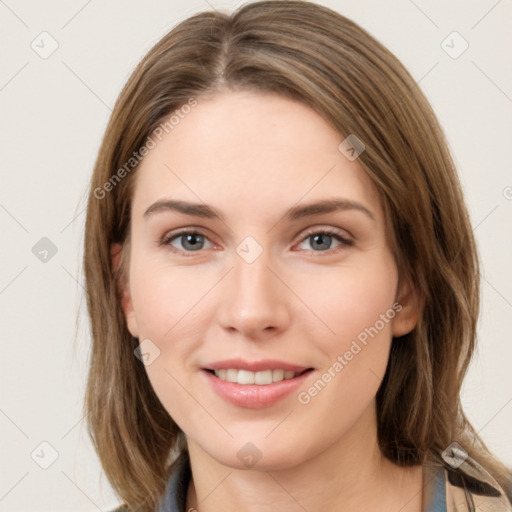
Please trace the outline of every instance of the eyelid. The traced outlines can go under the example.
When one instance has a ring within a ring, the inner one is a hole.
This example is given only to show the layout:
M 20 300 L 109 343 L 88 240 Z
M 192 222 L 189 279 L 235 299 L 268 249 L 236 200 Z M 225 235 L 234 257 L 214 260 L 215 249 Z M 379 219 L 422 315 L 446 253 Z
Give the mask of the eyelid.
M 335 228 L 330 226 L 316 226 L 305 230 L 307 231 L 301 233 L 299 240 L 294 246 L 304 242 L 306 240 L 311 236 L 317 234 L 327 235 L 336 239 L 340 242 L 340 245 L 334 248 L 323 251 L 306 250 L 307 253 L 317 256 L 329 256 L 337 253 L 341 250 L 345 249 L 354 245 L 354 241 L 352 235 L 346 236 L 342 233 L 349 233 L 339 228 Z
M 353 238 L 351 234 L 347 231 L 343 229 L 330 226 L 314 226 L 316 227 L 309 228 L 305 231 L 301 232 L 301 236 L 300 241 L 302 241 L 309 236 L 316 234 L 326 234 L 338 237 L 346 242 L 353 242 Z
M 309 237 L 316 234 L 324 234 L 335 238 L 340 242 L 339 246 L 332 249 L 328 249 L 324 251 L 304 250 L 310 254 L 314 254 L 319 256 L 324 255 L 331 255 L 343 249 L 354 245 L 354 238 L 345 230 L 329 226 L 313 226 L 300 233 L 300 238 L 293 244 L 295 246 L 303 242 Z M 212 245 L 217 245 L 215 241 L 205 233 L 205 229 L 192 226 L 179 229 L 173 232 L 167 233 L 159 240 L 158 245 L 167 247 L 173 252 L 188 257 L 206 252 L 202 249 L 195 251 L 185 251 L 172 246 L 171 242 L 180 237 L 189 234 L 195 234 L 203 237 L 209 241 Z M 345 232 L 348 236 L 344 236 Z
M 217 245 L 211 238 L 211 237 L 204 232 L 203 228 L 191 227 L 187 227 L 185 228 L 181 228 L 174 232 L 166 233 L 158 242 L 158 246 L 165 246 L 169 247 L 171 251 L 180 254 L 188 256 L 192 256 L 196 253 L 204 252 L 204 250 L 192 251 L 185 251 L 176 248 L 171 245 L 171 242 L 185 235 L 190 234 L 194 234 L 199 235 L 206 239 L 213 245 Z

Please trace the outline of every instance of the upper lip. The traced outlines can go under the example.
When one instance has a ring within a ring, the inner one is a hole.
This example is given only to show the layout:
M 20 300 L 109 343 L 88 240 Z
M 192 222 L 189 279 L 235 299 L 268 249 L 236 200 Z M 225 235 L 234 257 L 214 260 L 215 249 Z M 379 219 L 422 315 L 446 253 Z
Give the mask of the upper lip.
M 213 362 L 206 365 L 202 368 L 209 370 L 229 369 L 248 370 L 253 372 L 277 369 L 281 369 L 295 372 L 296 373 L 300 373 L 312 367 L 302 366 L 282 361 L 265 359 L 266 360 L 252 361 L 248 361 L 240 359 L 228 359 L 230 360 L 225 360 Z

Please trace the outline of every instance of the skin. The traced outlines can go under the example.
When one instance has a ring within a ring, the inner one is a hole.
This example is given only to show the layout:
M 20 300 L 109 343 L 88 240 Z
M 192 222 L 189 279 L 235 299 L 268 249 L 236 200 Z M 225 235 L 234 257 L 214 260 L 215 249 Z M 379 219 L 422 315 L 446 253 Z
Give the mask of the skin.
M 141 340 L 150 339 L 161 353 L 145 370 L 161 403 L 187 436 L 193 478 L 188 490 L 187 506 L 205 512 L 216 511 L 305 510 L 342 511 L 369 510 L 413 512 L 421 511 L 422 467 L 401 468 L 382 456 L 377 443 L 375 396 L 386 368 L 392 339 L 412 331 L 419 317 L 415 290 L 398 280 L 398 270 L 385 235 L 385 218 L 376 188 L 357 160 L 349 161 L 337 148 L 344 138 L 308 106 L 271 94 L 225 91 L 203 100 L 148 153 L 137 172 L 132 211 L 127 281 L 122 286 L 124 314 L 131 334 Z M 216 394 L 205 382 L 201 367 L 209 362 L 232 358 L 249 360 L 278 359 L 315 369 L 298 391 L 306 390 L 344 354 L 362 331 L 374 323 L 398 301 L 402 308 L 307 405 L 299 402 L 295 391 L 270 407 L 251 409 L 232 405 Z M 375 219 L 354 208 L 289 221 L 283 215 L 290 207 L 327 198 L 343 198 L 363 204 Z M 223 214 L 224 222 L 166 210 L 144 217 L 144 211 L 156 201 L 171 198 L 211 205 Z M 264 252 L 249 264 L 235 250 L 247 236 L 252 236 Z M 249 469 L 236 454 L 248 441 L 257 447 L 262 458 Z M 205 237 L 196 239 L 197 250 L 190 249 L 186 237 L 169 237 L 183 228 L 195 228 Z M 315 242 L 308 228 L 316 233 L 331 227 L 351 245 L 327 236 Z M 158 244 L 167 236 L 168 245 Z M 120 246 L 112 246 L 114 256 Z

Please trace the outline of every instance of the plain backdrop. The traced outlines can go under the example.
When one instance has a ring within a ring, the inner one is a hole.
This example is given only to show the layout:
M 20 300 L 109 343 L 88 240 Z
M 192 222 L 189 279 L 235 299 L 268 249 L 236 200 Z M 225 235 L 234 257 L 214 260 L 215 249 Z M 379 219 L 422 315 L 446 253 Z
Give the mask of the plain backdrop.
M 1 235 L 0 300 L 2 339 L 0 365 L 0 511 L 85 511 L 108 510 L 118 504 L 89 441 L 82 412 L 83 397 L 90 339 L 85 317 L 75 326 L 84 285 L 81 266 L 85 197 L 96 154 L 112 108 L 121 89 L 141 57 L 174 25 L 194 13 L 215 8 L 230 11 L 241 3 L 218 0 L 143 1 L 55 0 L 46 1 L 0 0 L 0 103 L 1 157 L 0 217 Z M 479 347 L 463 389 L 463 402 L 467 415 L 490 448 L 507 464 L 512 466 L 512 379 L 511 375 L 512 343 L 510 332 L 512 313 L 512 172 L 512 69 L 510 65 L 512 2 L 504 0 L 455 1 L 397 0 L 382 2 L 363 0 L 334 0 L 319 2 L 355 20 L 389 48 L 401 59 L 429 98 L 445 130 L 461 176 L 482 261 L 482 309 L 479 327 Z M 73 351 L 76 332 L 78 350 Z

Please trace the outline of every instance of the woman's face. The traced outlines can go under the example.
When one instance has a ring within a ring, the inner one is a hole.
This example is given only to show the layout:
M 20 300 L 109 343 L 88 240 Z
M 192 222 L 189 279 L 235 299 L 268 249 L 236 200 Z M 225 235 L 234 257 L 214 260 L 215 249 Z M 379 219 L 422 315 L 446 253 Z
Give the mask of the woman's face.
M 147 376 L 164 407 L 194 445 L 218 461 L 232 467 L 284 468 L 297 465 L 344 441 L 362 439 L 375 427 L 375 396 L 386 368 L 392 337 L 411 331 L 416 320 L 408 304 L 409 296 L 398 287 L 397 269 L 385 236 L 385 220 L 376 189 L 357 161 L 357 152 L 338 149 L 343 138 L 309 107 L 275 95 L 227 92 L 199 102 L 147 155 L 138 170 L 132 206 L 128 282 L 123 306 L 129 330 L 140 341 Z M 338 202 L 337 208 L 325 207 L 326 201 Z

